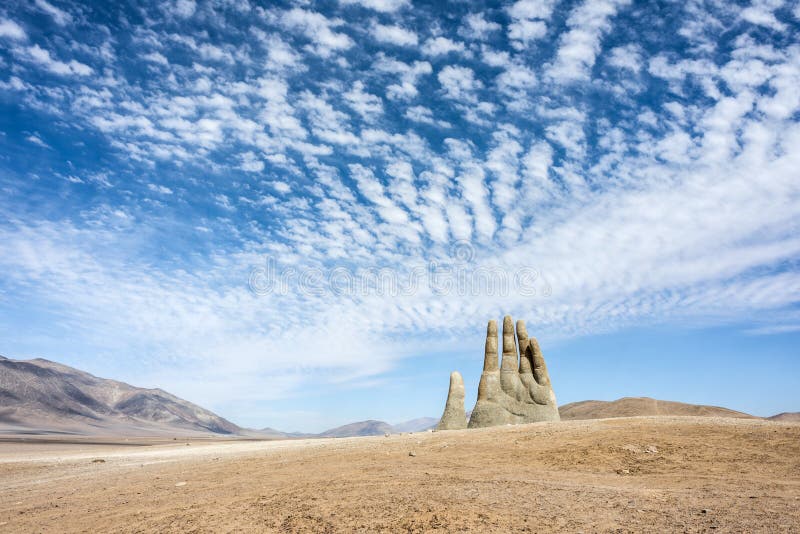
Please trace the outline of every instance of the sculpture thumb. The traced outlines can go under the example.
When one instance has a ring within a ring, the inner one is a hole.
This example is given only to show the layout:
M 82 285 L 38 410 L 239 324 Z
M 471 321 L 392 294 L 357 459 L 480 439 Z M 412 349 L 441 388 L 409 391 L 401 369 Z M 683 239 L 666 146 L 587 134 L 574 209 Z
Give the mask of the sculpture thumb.
M 466 415 L 464 406 L 465 392 L 463 379 L 459 372 L 455 371 L 450 374 L 450 384 L 444 412 L 436 430 L 446 430 L 463 429 L 467 427 Z

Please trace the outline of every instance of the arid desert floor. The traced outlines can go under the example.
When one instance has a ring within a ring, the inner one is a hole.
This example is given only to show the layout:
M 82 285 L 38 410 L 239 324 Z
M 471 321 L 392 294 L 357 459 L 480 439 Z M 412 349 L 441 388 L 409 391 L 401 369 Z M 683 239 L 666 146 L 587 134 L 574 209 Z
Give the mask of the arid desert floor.
M 386 437 L 285 441 L 76 440 L 72 443 L 50 438 L 39 443 L 0 442 L 0 532 L 123 532 L 372 531 L 623 532 L 800 532 L 800 424 L 721 418 L 643 417 L 524 425 L 488 429 L 411 434 Z

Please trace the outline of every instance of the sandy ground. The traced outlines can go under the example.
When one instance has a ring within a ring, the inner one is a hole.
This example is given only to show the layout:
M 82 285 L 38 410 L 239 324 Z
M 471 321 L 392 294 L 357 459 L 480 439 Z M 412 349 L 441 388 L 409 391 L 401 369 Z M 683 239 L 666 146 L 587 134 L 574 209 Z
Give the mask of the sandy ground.
M 93 443 L 0 443 L 0 531 L 17 532 L 271 532 L 427 531 L 626 532 L 800 532 L 800 424 L 717 418 L 650 417 L 536 424 L 477 430 L 411 434 L 387 437 L 291 441 L 193 441 L 135 440 Z

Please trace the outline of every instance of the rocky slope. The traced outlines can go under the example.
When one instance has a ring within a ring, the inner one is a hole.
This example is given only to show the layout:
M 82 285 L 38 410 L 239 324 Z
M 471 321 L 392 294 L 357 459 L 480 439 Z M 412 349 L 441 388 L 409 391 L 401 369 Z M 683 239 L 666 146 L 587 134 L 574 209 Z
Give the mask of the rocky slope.
M 784 422 L 800 422 L 800 412 L 784 412 L 767 418 L 770 420 Z
M 0 357 L 0 433 L 59 433 L 93 435 L 129 435 L 214 434 L 229 435 L 242 433 L 242 428 L 209 411 L 159 389 L 138 388 L 122 382 L 100 378 L 74 368 L 43 359 L 16 360 Z

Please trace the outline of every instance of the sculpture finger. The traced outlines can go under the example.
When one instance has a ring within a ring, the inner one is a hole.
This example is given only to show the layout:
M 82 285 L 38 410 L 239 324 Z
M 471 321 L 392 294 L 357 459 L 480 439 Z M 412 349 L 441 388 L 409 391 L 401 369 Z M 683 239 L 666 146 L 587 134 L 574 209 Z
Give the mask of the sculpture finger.
M 465 393 L 463 379 L 459 372 L 453 371 L 450 377 L 450 384 L 444 412 L 436 428 L 440 430 L 461 429 L 466 428 L 467 424 L 464 406 L 464 401 Z
M 487 332 L 485 346 L 485 356 L 483 370 L 486 371 L 496 371 L 498 368 L 498 341 L 497 324 L 495 320 L 490 320 L 487 326 Z
M 516 327 L 519 350 L 520 357 L 519 364 L 519 374 L 532 374 L 532 364 L 529 350 L 528 352 L 529 340 L 524 320 L 518 320 Z
M 508 315 L 504 317 L 503 324 L 503 348 L 501 368 L 504 371 L 517 371 L 518 367 L 517 350 L 513 322 L 511 317 Z
M 536 382 L 541 385 L 550 385 L 550 380 L 545 361 L 538 343 L 538 342 L 534 336 L 529 339 L 529 351 L 531 355 L 531 359 L 533 364 L 533 372 Z

